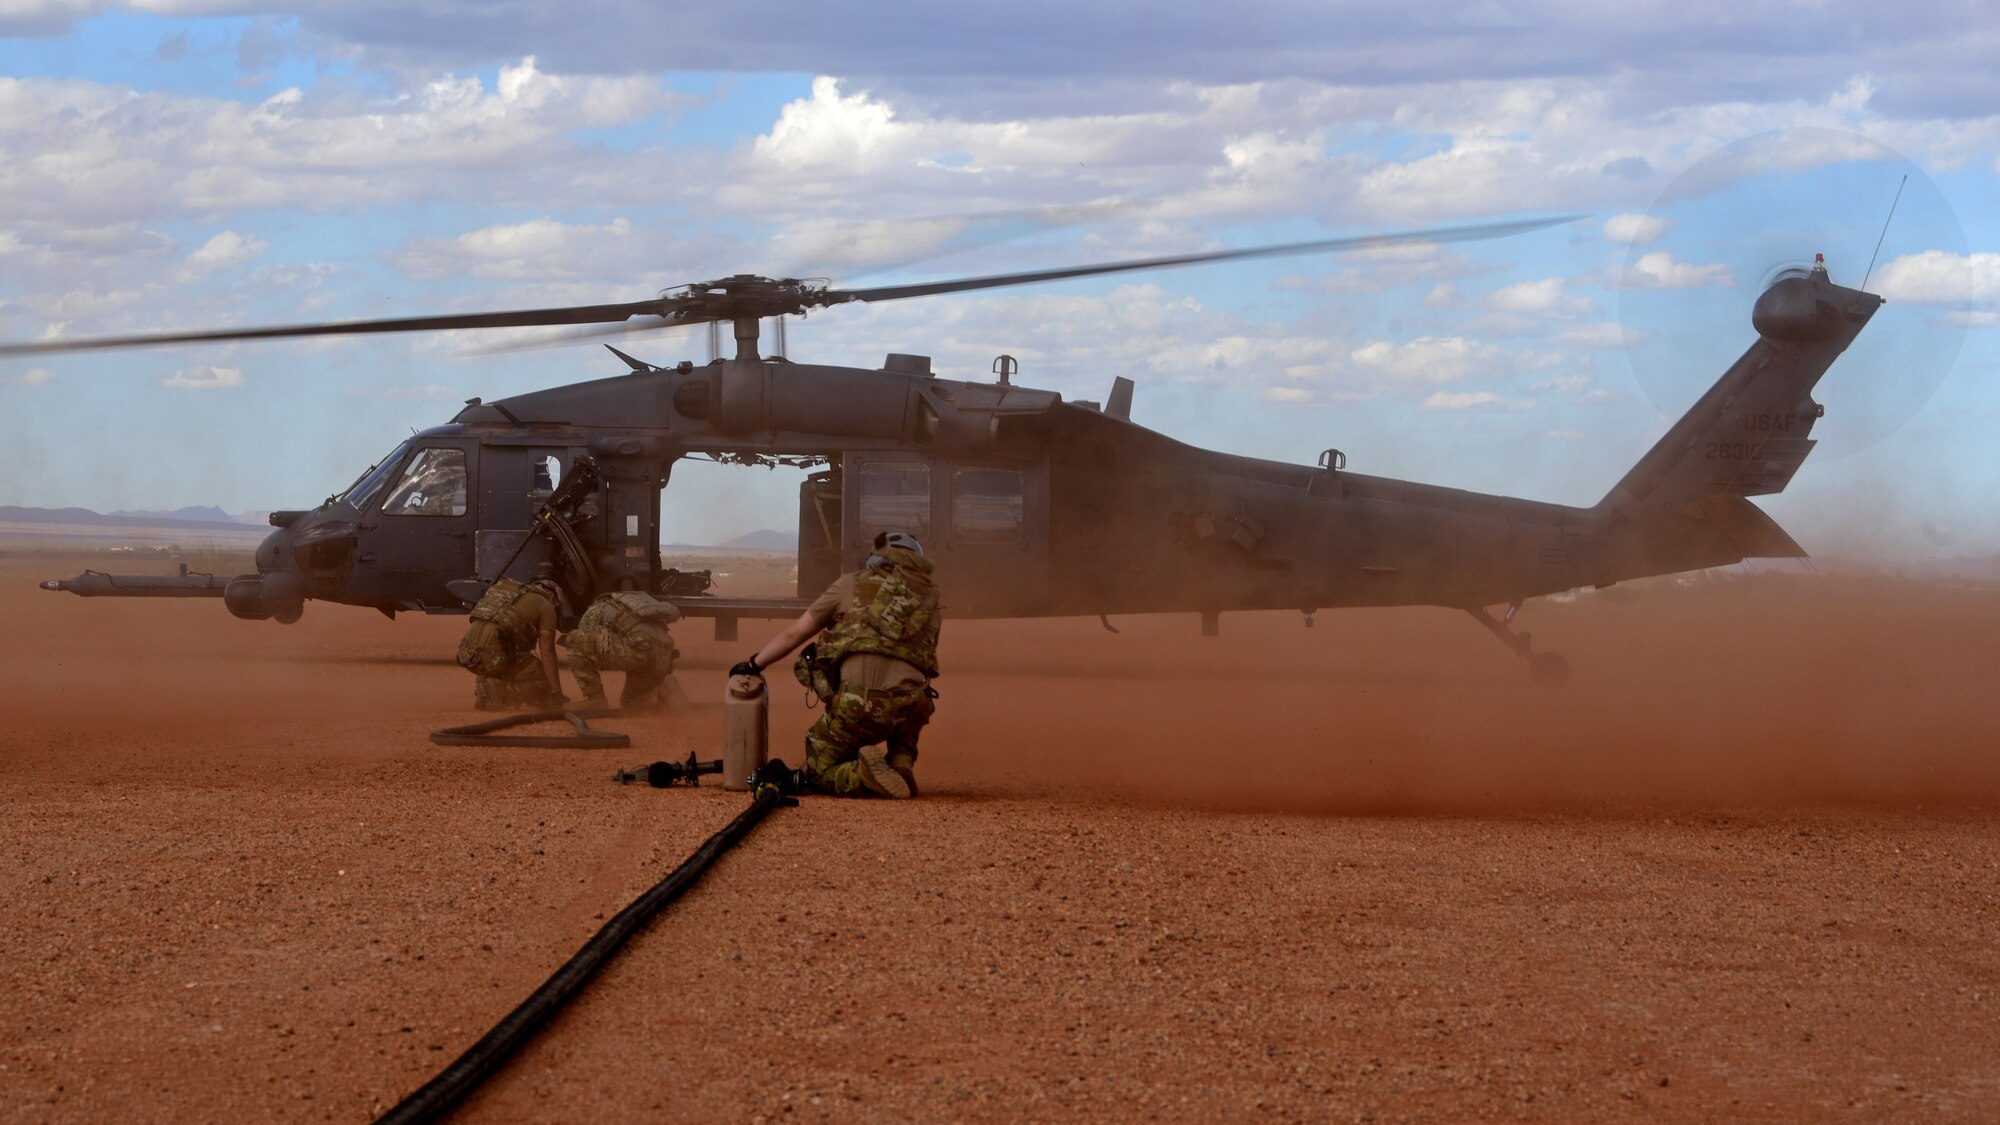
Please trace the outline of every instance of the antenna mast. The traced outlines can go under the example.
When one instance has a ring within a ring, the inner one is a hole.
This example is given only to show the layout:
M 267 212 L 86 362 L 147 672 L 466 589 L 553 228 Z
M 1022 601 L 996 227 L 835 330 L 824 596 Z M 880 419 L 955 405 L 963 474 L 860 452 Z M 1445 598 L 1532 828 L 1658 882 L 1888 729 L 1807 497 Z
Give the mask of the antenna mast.
M 1874 253 L 1871 257 L 1867 272 L 1865 273 L 1861 288 L 1865 291 L 1868 279 L 1872 274 L 1872 270 L 1880 251 L 1883 241 L 1886 237 L 1886 233 L 1907 181 L 1907 172 L 1902 178 L 1880 236 Z

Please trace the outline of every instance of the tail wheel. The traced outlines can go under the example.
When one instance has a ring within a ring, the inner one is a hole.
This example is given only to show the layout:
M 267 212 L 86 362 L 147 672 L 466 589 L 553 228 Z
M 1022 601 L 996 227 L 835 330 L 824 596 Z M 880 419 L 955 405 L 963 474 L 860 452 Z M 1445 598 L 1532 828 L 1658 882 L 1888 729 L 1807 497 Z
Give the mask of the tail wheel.
M 1564 686 L 1569 679 L 1569 666 L 1566 659 L 1560 653 L 1546 652 L 1530 656 L 1530 672 L 1532 681 L 1536 686 L 1552 688 Z

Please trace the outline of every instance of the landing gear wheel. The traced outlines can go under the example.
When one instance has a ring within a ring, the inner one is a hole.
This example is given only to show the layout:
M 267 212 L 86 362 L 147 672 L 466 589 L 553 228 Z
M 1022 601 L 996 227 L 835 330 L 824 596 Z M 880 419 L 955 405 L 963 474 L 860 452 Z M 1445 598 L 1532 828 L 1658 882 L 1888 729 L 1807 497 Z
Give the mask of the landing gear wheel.
M 1531 681 L 1537 686 L 1551 688 L 1564 686 L 1569 678 L 1569 667 L 1567 661 L 1560 653 L 1546 652 L 1529 656 Z

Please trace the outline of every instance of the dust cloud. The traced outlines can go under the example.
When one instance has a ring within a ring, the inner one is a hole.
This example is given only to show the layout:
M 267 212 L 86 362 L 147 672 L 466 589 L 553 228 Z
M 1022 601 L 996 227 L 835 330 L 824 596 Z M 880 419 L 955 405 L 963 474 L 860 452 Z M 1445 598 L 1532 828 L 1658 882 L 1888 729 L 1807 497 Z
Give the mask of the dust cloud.
M 1572 665 L 1567 687 L 1533 687 L 1523 664 L 1463 613 L 1435 608 L 1323 611 L 1310 629 L 1297 613 L 1224 614 L 1219 637 L 1203 638 L 1193 615 L 1118 618 L 1116 636 L 1091 619 L 947 622 L 937 716 L 926 734 L 919 772 L 927 797 L 967 800 L 1017 796 L 1295 813 L 1481 815 L 1745 806 L 1962 807 L 2000 803 L 2000 699 L 1991 688 L 2000 659 L 2000 587 L 1807 574 L 1718 573 L 1530 602 L 1515 623 Z M 464 621 L 406 615 L 393 623 L 363 609 L 312 604 L 298 626 L 236 621 L 211 601 L 84 600 L 36 591 L 32 579 L 75 574 L 74 560 L 15 558 L 0 567 L 0 600 L 22 639 L 8 659 L 0 697 L 15 722 L 108 755 L 123 741 L 287 723 L 302 750 L 322 731 L 367 730 L 352 752 L 368 760 L 422 748 L 426 729 L 469 720 L 469 679 L 449 661 Z M 745 620 L 739 641 L 716 642 L 704 620 L 677 626 L 682 682 L 697 702 L 719 703 L 723 673 L 780 625 Z M 815 713 L 785 669 L 773 670 L 772 752 L 792 759 Z M 674 721 L 683 752 L 719 743 L 719 716 L 713 706 Z
M 1530 603 L 1517 620 L 1541 649 L 1563 652 L 1574 670 L 1567 687 L 1532 687 L 1523 664 L 1463 613 L 1434 608 L 1326 612 L 1308 629 L 1296 613 L 1224 615 L 1221 637 L 1201 638 L 1193 617 L 1122 620 L 1116 637 L 1092 622 L 955 622 L 947 627 L 940 705 L 924 763 L 951 792 L 1068 792 L 1095 797 L 1262 811 L 1463 814 L 1726 805 L 1971 806 L 2000 799 L 2000 705 L 1989 687 L 2000 660 L 2000 590 L 1799 575 L 1731 575 L 1612 588 L 1563 603 Z

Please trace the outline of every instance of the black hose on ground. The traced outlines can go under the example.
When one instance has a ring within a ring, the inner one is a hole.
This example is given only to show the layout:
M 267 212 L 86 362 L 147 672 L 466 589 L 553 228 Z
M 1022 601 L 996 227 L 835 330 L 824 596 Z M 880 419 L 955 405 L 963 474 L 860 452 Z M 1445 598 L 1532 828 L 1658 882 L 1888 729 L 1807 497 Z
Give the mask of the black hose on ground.
M 570 960 L 475 1044 L 431 1080 L 378 1119 L 377 1125 L 425 1123 L 440 1119 L 489 1076 L 589 981 L 631 935 L 689 888 L 722 854 L 742 840 L 775 805 L 797 802 L 780 795 L 774 786 L 759 787 L 750 806 L 702 845 L 675 870 L 608 921 Z
M 468 725 L 446 728 L 430 733 L 429 740 L 434 744 L 452 746 L 579 748 L 622 748 L 631 745 L 629 736 L 622 733 L 592 730 L 587 723 L 590 718 L 621 714 L 619 710 L 558 708 L 516 714 Z M 572 735 L 501 735 L 494 732 L 511 728 L 559 720 L 568 721 L 575 730 Z

